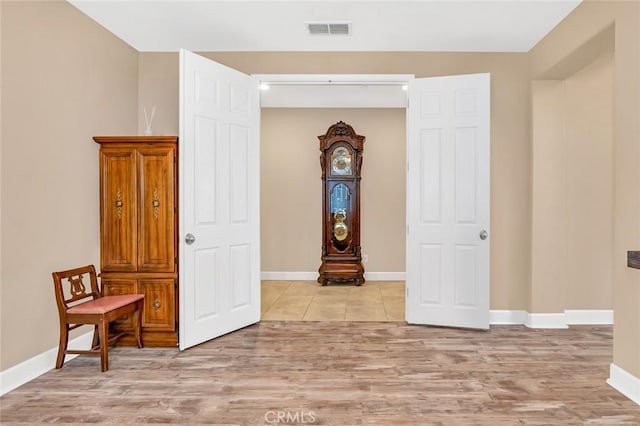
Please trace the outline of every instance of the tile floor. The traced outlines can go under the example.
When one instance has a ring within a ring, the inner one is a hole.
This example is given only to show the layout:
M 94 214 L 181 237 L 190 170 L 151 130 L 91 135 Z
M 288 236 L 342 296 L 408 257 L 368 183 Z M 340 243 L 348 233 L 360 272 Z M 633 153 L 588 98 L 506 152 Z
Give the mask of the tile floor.
M 262 320 L 333 321 L 405 321 L 405 283 L 401 281 L 370 281 L 359 287 L 349 284 L 341 284 L 322 286 L 312 281 L 262 281 Z

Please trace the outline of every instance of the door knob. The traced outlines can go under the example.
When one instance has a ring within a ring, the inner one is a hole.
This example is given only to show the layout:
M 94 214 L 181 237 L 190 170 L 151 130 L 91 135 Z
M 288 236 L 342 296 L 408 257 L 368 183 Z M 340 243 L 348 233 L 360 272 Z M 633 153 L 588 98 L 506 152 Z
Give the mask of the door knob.
M 190 245 L 194 243 L 196 239 L 194 235 L 190 233 L 187 233 L 185 237 L 185 240 L 186 244 Z
M 479 236 L 481 240 L 486 240 L 488 238 L 488 234 L 486 230 L 482 230 L 481 232 L 480 230 Z

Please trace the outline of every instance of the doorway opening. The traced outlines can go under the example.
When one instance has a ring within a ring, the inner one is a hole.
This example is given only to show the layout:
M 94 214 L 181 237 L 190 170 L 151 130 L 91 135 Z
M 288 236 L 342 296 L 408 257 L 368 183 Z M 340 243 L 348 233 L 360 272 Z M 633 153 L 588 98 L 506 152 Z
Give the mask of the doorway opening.
M 611 39 L 611 50 L 602 53 L 570 74 L 554 80 L 536 80 L 532 85 L 533 170 L 532 261 L 532 312 L 578 312 L 585 309 L 608 311 L 613 306 L 613 263 L 614 137 L 613 133 L 614 77 L 614 53 Z M 543 297 L 550 292 L 559 296 L 552 301 Z
M 265 320 L 355 321 L 405 321 L 406 169 L 406 86 L 413 75 L 330 75 L 261 75 L 256 77 L 261 81 L 261 235 L 262 270 L 261 317 Z M 331 284 L 322 288 L 316 281 L 321 260 L 322 187 L 318 136 L 337 121 L 344 121 L 365 137 L 361 187 L 361 242 L 366 283 L 359 287 L 349 284 Z

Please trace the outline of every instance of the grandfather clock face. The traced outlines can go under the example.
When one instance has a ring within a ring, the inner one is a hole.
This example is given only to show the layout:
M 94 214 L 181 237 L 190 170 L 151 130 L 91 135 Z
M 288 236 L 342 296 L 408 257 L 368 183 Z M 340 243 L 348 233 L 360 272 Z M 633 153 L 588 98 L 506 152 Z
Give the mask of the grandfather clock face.
M 334 149 L 331 155 L 331 175 L 338 176 L 344 176 L 352 174 L 352 154 L 348 148 L 340 146 Z

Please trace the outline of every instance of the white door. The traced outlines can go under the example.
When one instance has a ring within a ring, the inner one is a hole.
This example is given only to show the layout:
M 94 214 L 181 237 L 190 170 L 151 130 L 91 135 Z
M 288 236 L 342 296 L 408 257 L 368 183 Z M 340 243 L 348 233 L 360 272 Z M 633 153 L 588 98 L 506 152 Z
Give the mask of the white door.
M 180 291 L 180 349 L 184 349 L 260 321 L 259 182 L 259 136 L 260 114 L 258 82 L 249 76 L 185 50 L 180 51 L 180 67 L 179 213 Z
M 488 329 L 489 322 L 490 194 L 490 74 L 475 74 L 410 80 L 407 126 L 407 279 L 406 318 L 409 323 Z

